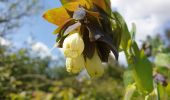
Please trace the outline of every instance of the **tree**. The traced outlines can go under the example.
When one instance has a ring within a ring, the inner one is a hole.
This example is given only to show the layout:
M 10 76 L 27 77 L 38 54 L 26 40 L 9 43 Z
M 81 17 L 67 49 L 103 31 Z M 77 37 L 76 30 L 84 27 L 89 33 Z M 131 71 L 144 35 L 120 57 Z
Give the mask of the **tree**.
M 42 6 L 39 0 L 0 0 L 0 5 L 1 3 L 0 10 L 1 13 L 0 18 L 0 36 L 3 36 L 12 32 L 18 27 L 22 24 L 23 24 L 25 23 L 21 20 L 32 15 L 33 14 L 37 13 L 40 9 L 41 7 L 42 9 Z

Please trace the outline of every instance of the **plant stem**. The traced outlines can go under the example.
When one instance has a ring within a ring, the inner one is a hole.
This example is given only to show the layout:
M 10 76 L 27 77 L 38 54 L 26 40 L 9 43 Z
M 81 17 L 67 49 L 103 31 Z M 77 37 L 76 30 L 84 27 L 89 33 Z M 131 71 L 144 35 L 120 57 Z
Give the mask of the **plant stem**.
M 159 83 L 156 83 L 157 93 L 157 100 L 160 100 L 160 96 L 159 87 Z

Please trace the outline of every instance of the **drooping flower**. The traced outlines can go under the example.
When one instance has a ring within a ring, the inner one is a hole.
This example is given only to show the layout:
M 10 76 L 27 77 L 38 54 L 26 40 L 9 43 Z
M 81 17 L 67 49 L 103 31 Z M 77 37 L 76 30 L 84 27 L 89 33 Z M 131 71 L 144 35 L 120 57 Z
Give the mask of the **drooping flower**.
M 98 56 L 96 49 L 94 55 L 91 59 L 87 58 L 85 63 L 85 67 L 88 73 L 91 77 L 99 77 L 103 75 L 104 71 L 104 66 L 103 68 L 102 63 L 99 57 L 99 54 Z
M 73 73 L 77 73 L 81 71 L 83 69 L 84 65 L 84 60 L 83 55 L 81 55 L 75 58 L 66 58 L 66 67 L 67 71 Z
M 70 35 L 64 40 L 63 44 L 63 48 L 64 54 L 66 57 L 72 58 L 75 58 L 81 55 L 84 49 L 84 43 L 82 38 L 79 33 L 74 33 Z
M 59 8 L 52 9 L 47 11 L 43 16 L 48 21 L 59 26 L 53 33 L 57 34 L 57 38 L 56 42 L 58 43 L 58 47 L 63 48 L 64 54 L 66 58 L 66 63 L 67 71 L 70 72 L 75 73 L 79 72 L 82 67 L 84 66 L 91 77 L 97 77 L 102 75 L 104 71 L 104 69 L 102 66 L 102 62 L 107 62 L 110 51 L 114 53 L 116 59 L 118 59 L 118 52 L 120 41 L 121 40 L 117 33 L 115 34 L 112 26 L 113 24 L 112 23 L 114 19 L 112 18 L 111 11 L 110 0 L 60 0 L 63 6 Z M 85 64 L 82 64 L 84 60 Z

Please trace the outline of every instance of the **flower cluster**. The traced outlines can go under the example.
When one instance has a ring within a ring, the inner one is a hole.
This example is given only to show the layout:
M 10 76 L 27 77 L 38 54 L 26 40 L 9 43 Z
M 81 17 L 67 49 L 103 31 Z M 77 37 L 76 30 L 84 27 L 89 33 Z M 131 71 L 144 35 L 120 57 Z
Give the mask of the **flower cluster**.
M 67 71 L 72 73 L 76 73 L 80 72 L 83 68 L 85 68 L 90 76 L 93 77 L 97 77 L 101 76 L 104 72 L 104 69 L 102 65 L 102 62 L 107 62 L 110 51 L 114 53 L 116 59 L 118 59 L 118 52 L 119 42 L 116 42 L 121 39 L 117 39 L 112 26 L 112 18 L 111 13 L 110 0 L 60 0 L 63 5 L 63 6 L 59 8 L 55 8 L 47 11 L 43 16 L 48 21 L 59 26 L 53 33 L 58 34 L 57 38 L 56 42 L 57 40 L 58 47 L 63 48 L 63 51 L 66 58 L 66 65 Z

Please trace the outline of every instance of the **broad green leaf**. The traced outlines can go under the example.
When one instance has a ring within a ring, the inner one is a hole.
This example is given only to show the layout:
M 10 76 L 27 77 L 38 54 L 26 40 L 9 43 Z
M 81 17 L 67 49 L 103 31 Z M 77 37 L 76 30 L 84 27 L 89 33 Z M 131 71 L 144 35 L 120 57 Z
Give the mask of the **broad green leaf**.
M 167 53 L 160 53 L 158 54 L 157 54 L 155 58 L 155 62 L 156 66 L 163 66 L 169 68 L 170 68 L 170 53 L 166 54 Z
M 67 12 L 64 7 L 59 7 L 61 8 L 57 8 L 51 9 L 45 12 L 43 16 L 46 20 L 50 22 L 59 26 L 61 25 L 70 18 L 69 14 Z
M 126 89 L 126 92 L 123 100 L 131 100 L 131 98 L 136 89 L 136 88 L 135 84 L 133 84 L 129 85 Z
M 121 41 L 121 45 L 124 50 L 127 51 L 128 47 L 127 49 L 128 43 L 128 41 L 131 40 L 130 32 L 129 31 L 125 21 L 121 15 L 117 12 L 114 12 L 112 13 L 115 20 L 117 24 L 117 28 L 120 32 L 116 34 L 118 36 L 116 36 L 118 39 L 118 41 Z
M 153 89 L 153 82 L 152 65 L 150 61 L 149 61 L 145 55 L 143 49 L 141 52 L 140 50 L 140 55 L 134 57 L 134 63 L 131 64 L 133 68 L 133 74 L 136 84 L 140 90 L 144 93 L 146 93 L 146 94 L 151 92 Z

